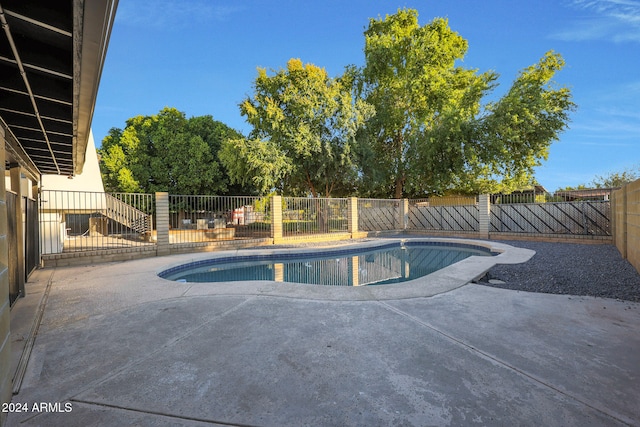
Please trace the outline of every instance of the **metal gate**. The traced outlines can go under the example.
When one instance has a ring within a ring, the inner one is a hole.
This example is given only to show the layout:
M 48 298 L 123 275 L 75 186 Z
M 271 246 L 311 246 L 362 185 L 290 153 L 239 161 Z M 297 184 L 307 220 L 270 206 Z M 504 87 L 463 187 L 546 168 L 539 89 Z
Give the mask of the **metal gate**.
M 40 261 L 39 244 L 39 223 L 38 202 L 35 200 L 24 198 L 26 215 L 25 230 L 25 281 L 29 276 L 38 266 Z
M 7 222 L 8 267 L 9 283 L 9 292 L 10 304 L 12 305 L 21 294 L 21 290 L 24 285 L 24 277 L 23 272 L 19 266 L 20 255 L 18 249 L 18 230 L 17 223 L 18 219 L 15 214 L 18 196 L 14 193 L 7 191 L 6 196 Z
M 39 263 L 39 226 L 38 203 L 25 197 L 20 199 L 15 193 L 7 191 L 6 196 L 7 222 L 8 265 L 9 287 L 9 297 L 11 306 L 24 293 L 26 280 Z M 19 235 L 18 221 L 23 221 L 23 235 Z M 21 204 L 20 212 L 25 215 L 16 215 L 17 202 Z M 19 246 L 23 248 L 23 252 L 19 250 Z M 24 245 L 18 245 L 20 241 Z

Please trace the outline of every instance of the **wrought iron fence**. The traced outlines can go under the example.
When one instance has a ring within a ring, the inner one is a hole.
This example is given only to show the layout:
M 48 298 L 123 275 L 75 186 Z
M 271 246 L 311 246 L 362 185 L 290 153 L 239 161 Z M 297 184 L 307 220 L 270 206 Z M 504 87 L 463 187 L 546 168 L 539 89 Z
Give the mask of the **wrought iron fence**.
M 102 193 L 42 190 L 39 202 L 40 251 L 42 255 L 71 252 L 134 247 L 155 245 L 156 235 L 154 220 L 156 215 L 155 196 L 150 194 Z M 169 244 L 225 244 L 232 241 L 261 241 L 280 235 L 272 232 L 272 215 L 278 218 L 281 209 L 272 209 L 272 197 L 242 196 L 205 196 L 169 195 L 169 230 L 163 229 L 163 233 L 169 233 Z M 447 197 L 416 200 L 380 199 L 357 199 L 358 230 L 366 232 L 404 231 L 435 231 L 457 233 L 480 232 L 480 213 L 477 197 Z M 564 234 L 603 236 L 611 236 L 610 207 L 609 201 L 525 203 L 526 198 L 521 193 L 514 202 L 507 205 L 505 195 L 491 196 L 489 232 L 495 233 Z M 281 200 L 282 237 L 291 238 L 349 232 L 349 199 L 283 197 L 275 200 Z M 538 197 L 533 193 L 531 201 Z
M 492 205 L 497 204 L 524 204 L 562 202 L 605 201 L 609 201 L 612 192 L 620 187 L 606 188 L 595 188 L 575 190 L 558 190 L 551 194 L 539 186 L 532 190 L 518 191 L 506 194 L 494 194 L 490 195 L 490 201 Z
M 408 229 L 416 231 L 438 231 L 461 232 L 479 232 L 479 210 L 476 196 L 468 197 L 464 197 L 450 197 L 440 198 L 436 197 L 427 199 L 414 200 L 410 201 L 408 217 Z
M 283 237 L 305 236 L 321 234 L 341 233 L 348 231 L 348 199 L 340 198 L 318 198 L 284 197 L 282 211 L 282 233 Z
M 154 194 L 129 194 L 126 198 L 122 195 L 111 195 L 106 193 L 50 190 L 42 190 L 40 196 L 40 246 L 42 255 L 70 252 L 133 247 L 153 245 L 153 232 L 152 217 L 154 202 Z
M 206 242 L 217 242 L 265 238 L 269 238 L 271 229 L 270 197 L 242 196 L 217 196 L 169 195 L 169 220 L 170 228 L 169 232 L 171 244 Z
M 526 203 L 531 204 L 540 203 L 544 203 L 548 201 L 554 201 L 552 195 L 544 191 L 523 191 L 519 192 L 515 192 L 506 194 L 490 194 L 490 201 L 491 205 L 506 204 L 521 204 Z
M 402 212 L 402 208 L 403 200 L 397 199 L 358 199 L 358 229 L 362 231 L 399 231 L 404 229 L 404 220 Z
M 496 232 L 584 235 L 605 236 L 611 236 L 611 210 L 609 201 L 583 201 L 579 202 L 533 203 L 501 204 L 491 205 L 490 232 Z

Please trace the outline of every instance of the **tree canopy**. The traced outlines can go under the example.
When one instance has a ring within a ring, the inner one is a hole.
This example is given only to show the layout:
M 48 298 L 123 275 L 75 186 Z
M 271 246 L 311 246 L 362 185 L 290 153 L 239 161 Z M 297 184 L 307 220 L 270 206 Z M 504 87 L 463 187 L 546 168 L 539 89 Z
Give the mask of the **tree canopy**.
M 290 195 L 396 197 L 422 197 L 436 194 L 508 192 L 534 184 L 534 168 L 547 158 L 550 145 L 568 125 L 570 112 L 576 108 L 568 88 L 557 85 L 552 78 L 564 67 L 563 57 L 550 50 L 536 63 L 523 69 L 502 96 L 494 96 L 499 74 L 460 66 L 468 48 L 468 41 L 450 28 L 447 19 L 439 18 L 420 26 L 416 10 L 401 9 L 393 15 L 371 20 L 364 34 L 364 66 L 347 66 L 342 76 L 330 77 L 324 68 L 291 58 L 283 69 L 268 71 L 259 67 L 252 94 L 240 103 L 240 111 L 252 128 L 247 138 L 208 116 L 189 118 L 174 108 L 165 108 L 158 115 L 130 118 L 124 129 L 111 129 L 100 150 L 104 186 L 113 191 L 167 191 L 184 194 L 258 191 L 265 194 L 275 190 Z
M 330 78 L 325 69 L 311 64 L 304 64 L 298 59 L 290 59 L 286 68 L 269 75 L 266 69 L 259 69 L 254 85 L 254 95 L 245 99 L 240 106 L 241 113 L 254 128 L 248 138 L 228 139 L 223 145 L 220 157 L 234 181 L 246 184 L 250 182 L 264 192 L 276 189 L 292 194 L 311 194 L 315 197 L 349 193 L 353 191 L 358 171 L 353 148 L 356 132 L 373 111 L 362 101 L 352 99 L 352 81 L 349 73 L 337 78 Z
M 218 160 L 218 152 L 223 140 L 231 137 L 238 138 L 241 134 L 209 116 L 194 117 L 187 119 L 184 113 L 168 106 L 155 115 L 149 116 L 138 116 L 128 119 L 124 129 L 112 128 L 102 142 L 102 147 L 98 150 L 100 157 L 100 167 L 106 191 L 137 192 L 152 193 L 158 191 L 166 191 L 176 194 L 225 194 L 229 189 L 229 180 L 226 172 Z M 234 188 L 234 192 L 251 190 Z
M 638 166 L 626 168 L 622 170 L 611 172 L 604 175 L 599 175 L 595 177 L 592 183 L 595 188 L 611 188 L 620 187 L 635 180 L 640 179 L 640 165 L 636 165 Z
M 533 168 L 547 158 L 549 146 L 567 126 L 569 112 L 575 108 L 568 89 L 554 87 L 552 76 L 565 65 L 560 54 L 547 52 L 537 64 L 524 69 L 504 96 L 497 101 L 483 104 L 483 98 L 496 87 L 498 75 L 491 71 L 482 73 L 458 66 L 456 62 L 463 59 L 468 47 L 467 41 L 450 29 L 446 19 L 437 18 L 422 27 L 418 22 L 418 12 L 403 8 L 393 15 L 371 20 L 365 34 L 365 62 L 357 92 L 374 107 L 376 112 L 359 135 L 362 190 L 372 195 L 401 197 L 456 192 L 487 192 L 510 191 L 533 183 Z
M 640 165 L 635 165 L 637 166 L 628 167 L 624 169 L 607 173 L 604 175 L 598 175 L 588 184 L 580 184 L 574 187 L 568 186 L 558 190 L 575 190 L 595 188 L 612 188 L 621 187 L 626 184 L 634 181 L 640 178 Z

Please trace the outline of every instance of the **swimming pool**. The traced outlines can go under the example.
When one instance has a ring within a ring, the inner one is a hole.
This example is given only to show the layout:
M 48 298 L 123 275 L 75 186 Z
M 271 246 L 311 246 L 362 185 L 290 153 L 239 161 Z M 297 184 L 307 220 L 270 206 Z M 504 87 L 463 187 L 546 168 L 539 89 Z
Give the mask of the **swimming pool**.
M 184 264 L 163 271 L 158 275 L 165 279 L 182 282 L 226 282 L 267 280 L 267 281 L 336 286 L 384 285 L 411 281 L 435 272 L 472 256 L 491 256 L 497 254 L 486 247 L 477 245 L 445 242 L 423 241 L 397 241 L 390 243 L 371 247 L 305 251 L 288 253 L 250 254 L 202 260 Z

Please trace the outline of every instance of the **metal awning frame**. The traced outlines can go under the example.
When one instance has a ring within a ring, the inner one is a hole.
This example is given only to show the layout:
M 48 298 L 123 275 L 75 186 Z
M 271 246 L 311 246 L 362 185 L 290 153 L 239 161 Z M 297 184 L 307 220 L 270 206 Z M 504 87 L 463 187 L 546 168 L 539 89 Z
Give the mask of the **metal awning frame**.
M 111 32 L 115 18 L 118 0 L 71 0 L 69 12 L 62 13 L 62 9 L 52 9 L 59 11 L 63 19 L 56 22 L 43 22 L 49 15 L 37 15 L 37 2 L 30 6 L 9 0 L 0 0 L 0 22 L 5 43 L 4 54 L 1 58 L 7 79 L 0 83 L 4 96 L 16 98 L 17 105 L 8 98 L 0 110 L 0 124 L 5 130 L 8 162 L 21 165 L 32 177 L 47 173 L 74 175 L 82 173 L 99 84 Z M 40 48 L 38 56 L 34 57 L 21 34 L 28 34 L 33 43 L 62 47 L 62 55 L 49 54 Z M 14 40 L 11 25 L 15 25 L 19 40 Z M 45 58 L 48 62 L 34 62 L 33 58 Z M 59 84 L 68 88 L 61 92 Z M 46 2 L 41 5 L 54 7 Z

